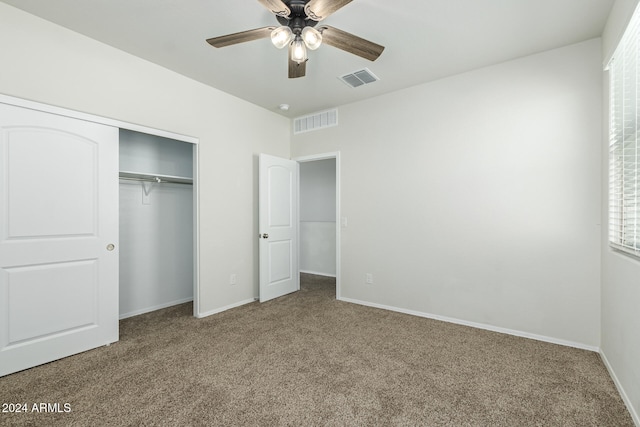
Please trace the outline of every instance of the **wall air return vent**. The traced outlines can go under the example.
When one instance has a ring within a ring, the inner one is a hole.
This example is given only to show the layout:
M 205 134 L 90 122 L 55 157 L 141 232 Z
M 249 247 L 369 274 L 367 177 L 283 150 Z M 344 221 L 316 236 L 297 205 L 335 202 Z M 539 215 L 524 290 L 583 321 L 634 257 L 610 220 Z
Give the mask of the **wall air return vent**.
M 350 73 L 339 77 L 343 82 L 353 88 L 361 86 L 367 84 L 372 83 L 380 79 L 372 73 L 369 69 L 366 68 L 361 70 Z
M 338 114 L 337 109 L 328 110 L 305 116 L 299 117 L 294 119 L 294 134 L 297 134 L 321 129 L 338 125 Z

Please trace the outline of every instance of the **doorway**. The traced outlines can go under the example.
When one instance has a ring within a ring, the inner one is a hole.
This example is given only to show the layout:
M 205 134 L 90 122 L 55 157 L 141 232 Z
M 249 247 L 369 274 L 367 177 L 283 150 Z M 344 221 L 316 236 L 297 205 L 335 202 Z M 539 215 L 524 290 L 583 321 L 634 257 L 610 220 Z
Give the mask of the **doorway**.
M 120 319 L 122 319 L 194 300 L 194 193 L 193 189 L 195 144 L 174 139 L 120 128 L 119 142 L 120 196 L 119 202 L 120 244 L 119 298 Z
M 299 242 L 298 247 L 299 273 L 305 273 L 336 278 L 336 298 L 340 299 L 341 293 L 340 282 L 340 233 L 341 229 L 340 212 L 340 165 L 339 152 L 300 157 L 295 159 L 299 164 L 299 226 Z

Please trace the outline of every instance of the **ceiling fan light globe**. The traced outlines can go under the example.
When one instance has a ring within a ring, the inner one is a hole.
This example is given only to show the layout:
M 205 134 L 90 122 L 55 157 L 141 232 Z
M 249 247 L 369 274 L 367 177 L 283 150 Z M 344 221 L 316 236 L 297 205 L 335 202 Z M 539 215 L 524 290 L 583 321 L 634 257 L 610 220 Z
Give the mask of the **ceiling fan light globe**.
M 293 43 L 291 54 L 291 59 L 299 64 L 304 62 L 308 59 L 306 47 L 301 37 L 298 36 L 292 43 Z
M 303 40 L 307 47 L 312 50 L 316 50 L 321 45 L 322 41 L 322 37 L 321 33 L 314 28 L 310 26 L 306 26 L 302 31 L 301 36 Z
M 293 38 L 293 32 L 288 26 L 282 26 L 275 29 L 271 32 L 271 40 L 276 48 L 281 49 L 288 45 Z

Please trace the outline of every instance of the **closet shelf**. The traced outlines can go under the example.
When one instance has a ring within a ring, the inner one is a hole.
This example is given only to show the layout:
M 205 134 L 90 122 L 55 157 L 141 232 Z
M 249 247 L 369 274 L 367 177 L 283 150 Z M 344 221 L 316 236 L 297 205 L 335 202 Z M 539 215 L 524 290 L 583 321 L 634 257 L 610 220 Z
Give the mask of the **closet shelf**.
M 193 179 L 190 177 L 176 176 L 157 174 L 149 174 L 136 172 L 124 171 L 119 171 L 119 178 L 125 180 L 140 181 L 162 183 L 193 184 Z

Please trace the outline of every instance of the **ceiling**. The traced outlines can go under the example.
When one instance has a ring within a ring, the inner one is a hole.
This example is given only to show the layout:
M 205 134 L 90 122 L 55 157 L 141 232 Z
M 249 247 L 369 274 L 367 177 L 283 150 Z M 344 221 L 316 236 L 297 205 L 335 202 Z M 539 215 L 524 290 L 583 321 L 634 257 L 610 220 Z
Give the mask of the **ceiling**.
M 0 0 L 23 10 L 285 116 L 294 117 L 335 107 L 489 65 L 590 39 L 601 35 L 614 0 L 354 0 L 322 22 L 387 47 L 374 63 L 327 45 L 309 53 L 306 77 L 287 79 L 287 51 L 275 49 L 268 38 L 217 49 L 204 42 L 208 38 L 265 26 L 278 25 L 274 16 L 255 0 Z M 337 77 L 368 67 L 381 80 L 352 89 Z M 281 104 L 290 104 L 290 109 L 284 112 L 277 107 Z

